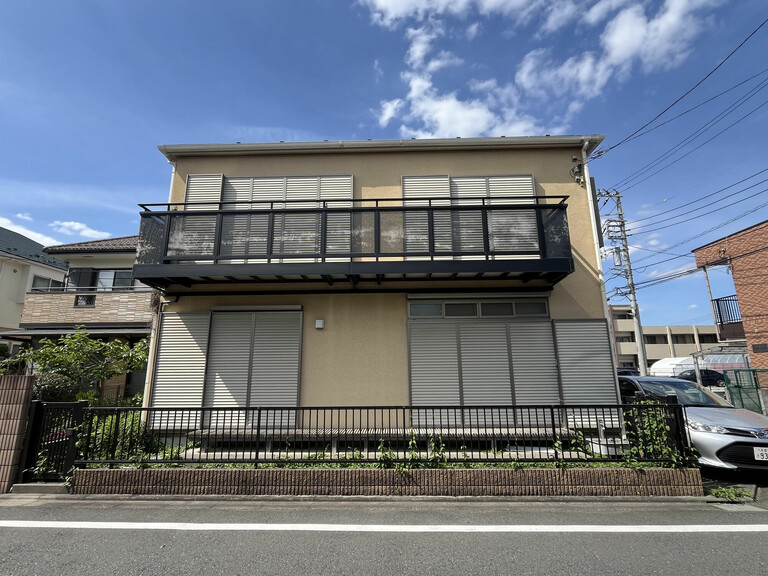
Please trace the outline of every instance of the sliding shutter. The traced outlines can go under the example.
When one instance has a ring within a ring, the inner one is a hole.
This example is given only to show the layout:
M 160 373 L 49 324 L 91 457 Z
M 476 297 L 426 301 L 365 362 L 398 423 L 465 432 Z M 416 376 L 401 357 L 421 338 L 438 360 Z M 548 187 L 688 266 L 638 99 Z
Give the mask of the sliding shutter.
M 224 213 L 222 217 L 222 226 L 220 252 L 221 257 L 227 259 L 228 263 L 247 263 L 248 259 L 242 258 L 250 253 L 251 235 L 251 222 L 252 218 L 249 213 Z M 252 186 L 252 178 L 228 178 L 224 181 L 221 199 L 221 209 L 227 211 L 241 211 L 250 210 L 251 206 Z
M 618 401 L 614 368 L 611 352 L 611 344 L 607 325 L 604 320 L 580 320 L 576 321 L 555 321 L 554 325 L 563 391 L 564 404 L 614 404 Z
M 206 353 L 208 343 L 209 313 L 164 313 L 161 318 L 154 367 L 154 374 L 151 397 L 151 406 L 158 408 L 198 408 L 202 405 L 205 376 Z M 180 426 L 186 425 L 195 426 L 196 415 L 167 412 L 160 412 L 153 417 L 153 425 L 171 422 Z
M 216 225 L 216 214 L 186 215 L 172 216 L 169 235 L 168 256 L 206 256 L 210 258 L 201 258 L 200 262 L 206 261 L 211 258 L 214 252 Z M 184 211 L 215 211 L 219 209 L 222 193 L 223 175 L 192 175 L 187 176 L 185 203 Z
M 326 218 L 326 261 L 349 261 L 348 255 L 351 249 L 351 212 L 345 211 L 329 212 Z M 352 176 L 320 176 L 319 181 L 319 200 L 324 201 L 333 201 L 319 205 L 330 208 L 347 209 L 352 207 L 353 190 L 352 185 Z M 347 257 L 334 257 L 334 255 L 344 255 Z
M 511 322 L 507 324 L 514 376 L 515 403 L 520 405 L 543 404 L 556 404 L 560 402 L 557 367 L 552 328 L 549 319 L 538 321 L 529 321 Z
M 483 223 L 481 207 L 488 196 L 488 179 L 484 177 L 462 177 L 458 178 L 451 178 L 451 194 L 452 204 L 459 205 L 476 206 L 477 210 L 455 212 L 453 216 L 454 224 L 454 230 L 458 233 L 454 240 L 454 247 L 456 251 L 461 253 L 474 252 L 479 254 L 472 256 L 461 256 L 457 258 L 463 260 L 484 259 Z
M 300 369 L 301 312 L 260 312 L 255 314 L 255 320 L 251 364 L 250 405 L 264 407 L 293 407 L 298 405 Z M 293 424 L 295 420 L 295 410 L 268 410 L 266 420 L 262 419 L 262 424 L 279 427 Z
M 506 325 L 502 323 L 482 323 L 472 322 L 459 324 L 462 392 L 464 406 L 511 405 L 513 402 Z M 492 409 L 465 410 L 465 423 L 482 426 L 498 425 L 506 422 L 506 414 Z
M 527 210 L 508 210 L 491 210 L 488 217 L 491 249 L 495 251 L 521 251 L 538 252 L 538 229 L 535 209 Z M 490 204 L 530 204 L 534 202 L 535 191 L 533 177 L 529 175 L 523 176 L 500 176 L 488 178 L 488 185 Z M 538 256 L 535 254 L 527 255 L 498 255 L 495 259 L 531 258 Z
M 404 176 L 401 180 L 405 207 L 433 207 L 450 206 L 450 180 L 448 176 Z M 429 211 L 425 210 L 407 211 L 404 217 L 404 252 L 414 254 L 413 259 L 422 259 L 429 258 L 430 242 Z M 435 255 L 441 252 L 452 252 L 453 248 L 451 211 L 438 209 L 432 211 Z M 451 256 L 443 256 L 436 259 L 447 259 Z

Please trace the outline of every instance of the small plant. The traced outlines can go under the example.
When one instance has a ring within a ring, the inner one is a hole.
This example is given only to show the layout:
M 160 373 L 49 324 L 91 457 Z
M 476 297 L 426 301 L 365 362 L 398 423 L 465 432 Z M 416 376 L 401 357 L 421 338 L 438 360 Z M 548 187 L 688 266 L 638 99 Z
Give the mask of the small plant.
M 445 447 L 442 440 L 442 437 L 431 434 L 429 440 L 429 466 L 432 468 L 442 468 L 447 462 L 447 457 L 445 451 Z
M 714 497 L 721 498 L 731 502 L 740 502 L 742 498 L 752 498 L 752 493 L 742 489 L 731 487 L 717 487 L 708 491 L 708 494 Z
M 377 461 L 377 467 L 386 469 L 395 467 L 397 458 L 396 453 L 391 448 L 388 442 L 386 442 L 382 437 L 377 449 L 378 454 Z
M 655 460 L 661 465 L 680 467 L 688 464 L 687 460 L 670 437 L 670 427 L 667 421 L 668 415 L 664 405 L 654 400 L 644 400 L 635 402 L 636 406 L 626 411 L 625 418 L 627 427 L 626 434 L 631 448 L 624 455 L 628 464 L 642 460 Z

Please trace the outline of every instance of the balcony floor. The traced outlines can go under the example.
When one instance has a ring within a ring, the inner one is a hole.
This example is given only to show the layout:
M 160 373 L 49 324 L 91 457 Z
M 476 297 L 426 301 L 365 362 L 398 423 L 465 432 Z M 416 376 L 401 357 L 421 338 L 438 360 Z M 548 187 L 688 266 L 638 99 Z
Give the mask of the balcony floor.
M 390 283 L 411 282 L 480 281 L 518 280 L 526 284 L 533 281 L 550 288 L 574 271 L 572 258 L 549 258 L 543 259 L 394 261 L 371 261 L 235 264 L 174 264 L 134 265 L 134 276 L 143 283 L 167 292 L 173 292 L 172 286 L 192 287 L 202 285 L 263 284 L 349 284 L 354 288 L 361 284 L 382 286 Z

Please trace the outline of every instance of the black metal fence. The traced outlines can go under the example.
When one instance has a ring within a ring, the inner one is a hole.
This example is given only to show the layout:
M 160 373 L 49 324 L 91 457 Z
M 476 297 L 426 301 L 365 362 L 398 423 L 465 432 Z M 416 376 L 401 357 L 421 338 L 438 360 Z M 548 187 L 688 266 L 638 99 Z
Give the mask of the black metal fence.
M 629 405 L 577 406 L 377 407 L 247 408 L 169 408 L 93 407 L 85 409 L 78 435 L 76 467 L 110 467 L 126 465 L 195 465 L 236 464 L 281 466 L 290 465 L 314 465 L 395 467 L 399 465 L 418 467 L 536 462 L 570 462 L 627 460 L 679 466 L 693 460 L 684 425 L 684 407 L 677 405 L 638 403 Z

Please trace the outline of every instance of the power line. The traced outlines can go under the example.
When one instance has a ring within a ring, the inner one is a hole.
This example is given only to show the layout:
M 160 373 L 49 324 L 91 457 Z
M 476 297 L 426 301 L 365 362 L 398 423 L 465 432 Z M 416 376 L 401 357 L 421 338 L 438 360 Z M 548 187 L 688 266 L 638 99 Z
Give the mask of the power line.
M 690 144 L 697 138 L 712 128 L 719 122 L 734 112 L 767 86 L 768 84 L 768 79 L 766 79 L 720 112 L 682 140 L 628 176 L 624 178 L 611 187 L 620 187 L 635 180 L 646 171 L 657 166 Z
M 636 236 L 653 232 L 664 229 L 701 218 L 712 215 L 713 213 L 723 209 L 725 207 L 721 207 L 716 210 L 674 222 L 673 223 L 648 229 L 643 229 L 637 232 L 631 232 L 630 230 L 629 236 Z M 757 192 L 738 201 L 741 202 L 753 198 L 768 191 L 768 187 Z M 714 204 L 720 202 L 749 189 L 750 188 L 731 194 L 712 203 Z M 682 216 L 676 216 L 657 222 L 659 223 L 679 218 Z M 708 206 L 693 209 L 691 212 L 695 212 L 703 209 L 707 209 L 710 207 Z
M 651 216 L 635 219 L 630 222 L 631 225 L 667 214 L 687 207 L 705 200 L 715 195 L 725 191 L 744 182 L 753 178 L 758 175 L 768 171 L 768 167 L 743 179 L 711 193 L 692 201 Z M 765 180 L 761 182 L 760 183 L 765 182 Z
M 721 67 L 768 22 L 767 18 L 753 31 L 724 59 L 713 69 L 708 73 L 692 87 L 648 122 L 616 144 L 606 149 L 598 150 L 594 154 L 601 156 L 625 143 L 635 136 L 654 122 L 660 117 L 672 108 L 697 88 Z
M 691 150 L 641 179 L 637 181 L 637 177 L 631 178 L 626 178 L 621 184 L 628 184 L 634 180 L 636 181 L 624 187 L 624 190 L 628 190 L 647 180 L 680 161 L 718 137 L 756 112 L 768 103 L 768 99 L 746 114 Z M 682 146 L 678 145 L 678 149 L 664 157 L 660 157 L 655 161 L 649 163 L 649 167 L 657 166 L 663 161 L 671 157 L 673 153 L 679 151 L 699 135 L 699 134 L 693 138 L 688 142 Z M 720 120 L 728 115 L 737 108 L 734 108 L 703 131 L 700 130 L 702 134 Z M 768 79 L 766 83 L 760 88 L 761 90 L 768 86 Z M 744 103 L 743 101 L 739 106 Z
M 696 105 L 673 117 L 666 121 L 646 130 L 627 140 L 628 142 L 641 137 L 663 126 L 668 124 L 681 117 L 713 101 L 752 80 L 768 72 L 768 68 L 765 69 L 719 93 Z
M 720 224 L 720 227 L 724 226 L 749 215 L 764 207 L 768 206 L 768 201 L 736 216 Z M 712 232 L 712 230 L 706 230 L 706 231 L 699 233 L 677 243 L 667 247 L 669 249 L 685 244 L 692 240 L 702 237 Z M 662 262 L 654 262 L 644 266 L 643 270 L 648 268 Z

